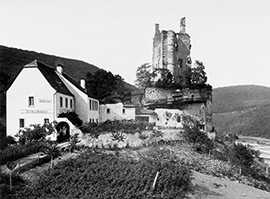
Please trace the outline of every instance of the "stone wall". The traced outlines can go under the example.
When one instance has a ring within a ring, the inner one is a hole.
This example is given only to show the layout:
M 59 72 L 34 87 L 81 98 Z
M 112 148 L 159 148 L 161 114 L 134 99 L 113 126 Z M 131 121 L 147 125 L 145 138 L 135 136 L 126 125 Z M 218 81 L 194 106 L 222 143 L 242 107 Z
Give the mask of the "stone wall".
M 213 126 L 212 123 L 212 90 L 208 88 L 200 89 L 193 89 L 171 90 L 152 87 L 150 88 L 146 88 L 143 102 L 145 106 L 154 110 L 158 110 L 159 115 L 165 115 L 161 112 L 172 112 L 172 115 L 175 115 L 176 112 L 173 110 L 178 110 L 179 114 L 181 113 L 194 116 L 196 118 L 201 121 L 201 123 L 205 126 L 205 130 L 211 131 Z M 157 119 L 157 125 L 164 126 L 168 125 L 168 127 L 176 127 L 178 126 L 177 122 L 169 120 L 167 122 L 163 119 L 159 121 Z

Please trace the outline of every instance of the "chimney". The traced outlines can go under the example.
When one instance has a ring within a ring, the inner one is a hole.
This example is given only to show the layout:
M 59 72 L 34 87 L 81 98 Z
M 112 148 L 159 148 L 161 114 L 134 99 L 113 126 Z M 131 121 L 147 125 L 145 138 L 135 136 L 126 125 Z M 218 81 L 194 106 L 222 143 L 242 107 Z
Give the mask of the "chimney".
M 56 67 L 57 72 L 61 74 L 62 74 L 63 70 L 63 65 L 61 64 L 57 64 Z
M 82 79 L 80 81 L 80 85 L 84 90 L 85 88 L 85 81 L 86 80 Z
M 160 32 L 159 28 L 159 24 L 155 24 L 155 33 L 159 33 Z
M 186 33 L 185 26 L 186 28 L 185 17 L 182 17 L 180 20 L 180 33 Z

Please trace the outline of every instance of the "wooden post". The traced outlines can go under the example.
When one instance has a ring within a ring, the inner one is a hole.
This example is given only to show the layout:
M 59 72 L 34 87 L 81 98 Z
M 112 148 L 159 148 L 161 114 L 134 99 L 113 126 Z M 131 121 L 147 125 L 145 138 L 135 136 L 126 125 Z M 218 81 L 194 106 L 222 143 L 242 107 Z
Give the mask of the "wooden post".
M 10 179 L 10 191 L 12 191 L 12 171 L 10 171 L 10 177 L 9 175 Z
M 154 181 L 152 187 L 152 191 L 153 189 L 154 191 L 155 187 L 159 173 L 159 171 L 157 171 Z
M 266 174 L 268 177 L 269 173 L 269 168 L 267 164 L 266 169 Z

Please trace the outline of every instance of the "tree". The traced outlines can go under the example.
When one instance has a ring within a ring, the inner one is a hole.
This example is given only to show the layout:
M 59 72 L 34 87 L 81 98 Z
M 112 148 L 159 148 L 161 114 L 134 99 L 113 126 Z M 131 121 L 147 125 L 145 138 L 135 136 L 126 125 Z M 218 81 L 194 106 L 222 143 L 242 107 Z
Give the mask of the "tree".
M 86 78 L 87 92 L 89 95 L 101 101 L 102 103 L 105 98 L 108 98 L 113 95 L 118 95 L 121 100 L 128 98 L 130 94 L 127 90 L 124 85 L 123 78 L 119 75 L 113 75 L 111 72 L 100 69 L 101 70 L 97 70 L 94 74 L 88 73 Z
M 165 88 L 172 88 L 170 87 L 174 86 L 173 80 L 173 76 L 169 70 L 165 68 L 161 68 L 163 69 L 157 69 L 153 72 L 153 76 L 158 76 L 159 74 L 159 79 L 157 81 L 155 85 L 156 87 Z
M 135 84 L 140 88 L 144 89 L 152 84 L 152 74 L 150 70 L 151 70 L 151 65 L 148 63 L 144 63 L 146 64 L 143 64 L 137 68 L 136 75 L 136 79 Z
M 70 152 L 74 152 L 74 151 L 77 147 L 77 143 L 79 143 L 80 142 L 78 137 L 78 133 L 74 134 L 74 135 L 70 137 L 70 142 L 69 140 L 70 147 L 69 145 Z
M 61 154 L 60 153 L 60 152 L 57 146 L 57 144 L 53 143 L 48 141 L 48 142 L 45 143 L 43 147 L 43 151 L 42 149 L 43 153 L 44 153 L 50 157 L 50 168 L 54 167 L 53 166 L 53 159 Z
M 191 84 L 196 85 L 203 85 L 207 82 L 207 78 L 206 73 L 204 70 L 205 70 L 205 65 L 204 67 L 203 62 L 201 62 L 197 60 L 195 62 L 195 68 L 194 66 L 191 70 Z

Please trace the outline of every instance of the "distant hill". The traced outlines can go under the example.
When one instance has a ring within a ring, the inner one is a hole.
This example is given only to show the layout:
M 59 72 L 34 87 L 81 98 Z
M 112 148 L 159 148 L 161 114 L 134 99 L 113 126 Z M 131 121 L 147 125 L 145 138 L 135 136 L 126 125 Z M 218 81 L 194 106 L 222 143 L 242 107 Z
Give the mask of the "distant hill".
M 83 61 L 72 59 L 60 57 L 54 55 L 50 55 L 42 53 L 14 48 L 3 46 L 0 45 L 0 123 L 3 123 L 5 115 L 5 97 L 3 91 L 5 91 L 9 83 L 12 82 L 19 72 L 22 67 L 26 64 L 36 59 L 48 64 L 54 66 L 56 62 L 61 62 L 63 65 L 64 71 L 72 77 L 79 82 L 80 78 L 85 78 L 88 72 L 93 73 L 100 68 L 96 66 Z M 123 82 L 123 87 L 128 90 L 133 91 L 131 90 L 136 90 L 136 87 L 125 82 Z
M 213 90 L 213 113 L 214 123 L 219 133 L 230 132 L 234 132 L 243 135 L 262 137 L 270 138 L 270 88 L 261 86 L 249 85 L 243 86 L 233 86 L 227 87 L 217 88 Z

